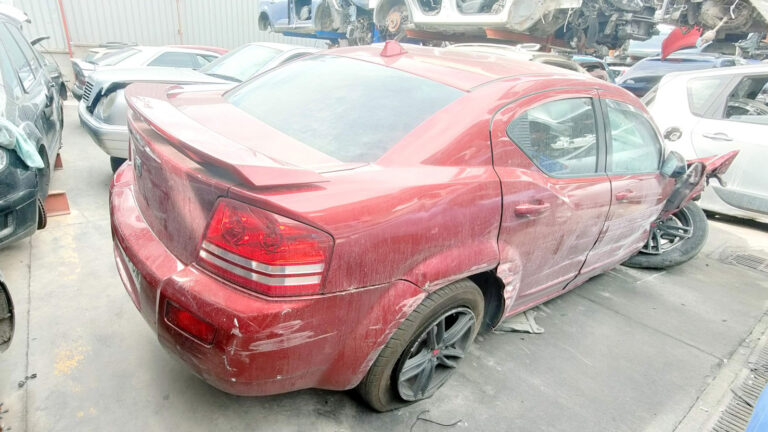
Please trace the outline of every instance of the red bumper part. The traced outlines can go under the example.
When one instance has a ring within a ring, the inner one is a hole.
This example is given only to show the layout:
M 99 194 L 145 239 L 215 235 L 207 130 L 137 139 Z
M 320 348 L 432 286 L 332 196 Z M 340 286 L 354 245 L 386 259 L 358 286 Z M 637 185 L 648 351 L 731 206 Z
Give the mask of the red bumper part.
M 165 348 L 177 356 L 206 381 L 225 392 L 242 395 L 267 395 L 307 388 L 341 390 L 353 387 L 359 383 L 380 350 L 405 317 L 417 306 L 426 293 L 414 285 L 402 280 L 379 286 L 326 295 L 286 298 L 269 298 L 245 291 L 198 268 L 178 261 L 153 234 L 141 215 L 133 195 L 133 174 L 127 162 L 113 180 L 110 202 L 115 254 L 118 270 L 128 293 Z M 167 303 L 177 309 L 166 310 Z M 182 314 L 186 324 L 178 322 Z

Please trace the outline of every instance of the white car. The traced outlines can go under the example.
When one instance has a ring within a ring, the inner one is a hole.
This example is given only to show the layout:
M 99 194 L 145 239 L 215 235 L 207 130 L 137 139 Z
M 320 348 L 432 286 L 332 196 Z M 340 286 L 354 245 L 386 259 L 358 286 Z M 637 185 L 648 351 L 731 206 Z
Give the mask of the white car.
M 710 187 L 703 193 L 700 205 L 703 209 L 718 213 L 768 222 L 768 176 L 763 170 L 768 169 L 768 108 L 765 97 L 768 81 L 768 64 L 754 65 L 667 74 L 643 99 L 664 136 L 667 151 L 675 150 L 688 159 L 702 158 L 735 150 L 740 151 L 732 166 L 720 181 L 713 180 Z
M 183 46 L 129 46 L 119 49 L 109 51 L 96 57 L 91 56 L 85 60 L 75 59 L 71 60 L 75 81 L 71 89 L 73 96 L 78 100 L 82 97 L 86 80 L 95 70 L 110 68 L 163 67 L 198 69 L 208 64 L 222 55 L 226 51 L 218 48 Z

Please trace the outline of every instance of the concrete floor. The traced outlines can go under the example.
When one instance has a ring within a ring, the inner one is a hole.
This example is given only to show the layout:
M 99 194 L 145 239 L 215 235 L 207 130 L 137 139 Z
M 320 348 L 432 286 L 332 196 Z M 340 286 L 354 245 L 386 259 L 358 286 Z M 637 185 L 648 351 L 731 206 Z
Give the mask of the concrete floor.
M 75 105 L 66 106 L 65 146 L 62 153 L 65 169 L 54 174 L 54 188 L 67 190 L 73 214 L 50 219 L 49 227 L 30 238 L 0 252 L 0 269 L 5 275 L 18 311 L 16 336 L 9 351 L 0 356 L 0 399 L 9 410 L 3 421 L 15 431 L 302 430 L 409 430 L 420 412 L 430 410 L 423 416 L 445 423 L 462 420 L 453 430 L 420 421 L 412 430 L 627 431 L 672 431 L 694 405 L 699 395 L 762 318 L 768 306 L 768 278 L 766 274 L 717 261 L 724 246 L 750 250 L 768 257 L 768 226 L 712 220 L 707 248 L 692 262 L 663 272 L 618 268 L 538 308 L 538 323 L 547 330 L 544 334 L 488 334 L 481 336 L 456 376 L 432 399 L 395 412 L 376 415 L 360 404 L 353 393 L 310 390 L 264 398 L 233 397 L 210 387 L 164 352 L 126 294 L 113 263 L 107 203 L 110 172 L 107 157 L 92 143 L 77 122 Z M 37 376 L 20 389 L 16 383 L 34 372 Z

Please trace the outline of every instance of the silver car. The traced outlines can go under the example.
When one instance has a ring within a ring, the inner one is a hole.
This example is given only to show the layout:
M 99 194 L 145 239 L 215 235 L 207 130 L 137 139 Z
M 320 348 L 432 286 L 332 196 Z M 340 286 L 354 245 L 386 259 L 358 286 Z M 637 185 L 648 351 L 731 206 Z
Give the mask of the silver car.
M 725 153 L 732 150 L 739 150 L 739 154 L 726 174 L 720 179 L 713 180 L 703 194 L 699 204 L 703 209 L 718 213 L 768 222 L 768 177 L 764 171 L 768 165 L 768 105 L 759 97 L 768 83 L 768 64 L 753 65 L 673 73 L 664 76 L 658 85 L 647 94 L 644 100 L 665 138 L 667 150 L 675 150 L 688 159 L 700 158 Z
M 107 68 L 152 67 L 164 67 L 198 69 L 208 64 L 219 57 L 225 51 L 217 48 L 205 49 L 198 49 L 181 46 L 131 46 L 120 49 L 110 51 L 98 57 L 85 60 L 73 59 L 72 64 L 75 81 L 71 89 L 72 94 L 76 99 L 80 99 L 83 93 L 86 80 L 95 71 Z
M 278 66 L 289 61 L 312 54 L 319 50 L 314 48 L 272 43 L 253 43 L 239 47 L 197 71 L 188 69 L 168 68 L 137 68 L 104 70 L 96 72 L 87 79 L 78 110 L 81 125 L 87 130 L 97 145 L 109 155 L 112 168 L 115 172 L 128 156 L 127 105 L 124 96 L 124 90 L 129 84 L 139 82 L 166 82 L 182 84 L 207 84 L 233 86 L 255 75 Z

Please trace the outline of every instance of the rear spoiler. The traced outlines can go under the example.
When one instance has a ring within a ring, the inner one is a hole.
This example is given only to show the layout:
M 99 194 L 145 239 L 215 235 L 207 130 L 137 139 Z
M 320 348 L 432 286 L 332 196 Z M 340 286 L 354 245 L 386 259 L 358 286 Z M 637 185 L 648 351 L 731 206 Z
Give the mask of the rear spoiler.
M 329 180 L 316 171 L 290 165 L 254 151 L 220 135 L 188 117 L 169 102 L 168 92 L 180 89 L 180 85 L 170 84 L 132 84 L 126 90 L 125 97 L 131 110 L 156 132 L 162 136 L 179 151 L 192 160 L 201 164 L 209 164 L 225 169 L 245 184 L 254 187 L 307 184 L 325 182 Z M 129 124 L 134 124 L 133 120 L 129 114 Z

